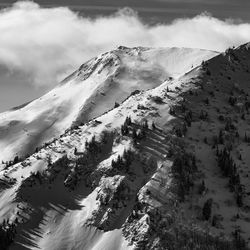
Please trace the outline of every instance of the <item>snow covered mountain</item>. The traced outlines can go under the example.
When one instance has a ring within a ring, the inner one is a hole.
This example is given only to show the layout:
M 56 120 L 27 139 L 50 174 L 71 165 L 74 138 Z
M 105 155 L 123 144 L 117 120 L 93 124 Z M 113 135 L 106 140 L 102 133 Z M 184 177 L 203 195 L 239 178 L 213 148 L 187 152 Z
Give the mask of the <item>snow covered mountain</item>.
M 115 102 L 121 102 L 135 90 L 144 90 L 156 87 L 170 77 L 178 77 L 200 64 L 203 60 L 207 60 L 218 53 L 204 50 L 170 48 L 158 49 L 137 48 L 131 49 L 124 47 L 119 47 L 118 49 L 101 55 L 83 64 L 79 69 L 66 79 L 57 87 L 42 97 L 18 108 L 0 114 L 0 161 L 6 161 L 13 160 L 15 156 L 24 157 L 28 154 L 34 153 L 37 147 L 50 140 L 57 137 L 74 124 L 78 125 L 98 116 L 108 110 L 114 107 Z
M 29 153 L 27 157 L 3 164 L 3 169 L 0 173 L 0 217 L 2 221 L 0 232 L 0 249 L 5 249 L 8 244 L 11 249 L 87 249 L 103 250 L 136 249 L 247 249 L 250 231 L 249 174 L 250 119 L 249 115 L 250 49 L 247 44 L 220 54 L 203 50 L 185 49 L 164 49 L 128 48 L 122 47 L 93 59 L 83 65 L 56 88 L 44 96 L 19 109 L 6 112 L 0 115 L 1 127 L 1 150 L 3 159 L 13 158 L 16 153 L 20 156 Z

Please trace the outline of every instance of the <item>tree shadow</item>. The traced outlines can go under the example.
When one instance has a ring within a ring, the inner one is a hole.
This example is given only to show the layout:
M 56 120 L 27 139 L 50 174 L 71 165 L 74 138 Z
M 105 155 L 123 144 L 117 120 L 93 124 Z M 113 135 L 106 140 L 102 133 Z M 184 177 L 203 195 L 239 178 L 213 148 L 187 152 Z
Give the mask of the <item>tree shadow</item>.
M 17 228 L 17 232 L 14 243 L 12 244 L 11 249 L 15 249 L 19 250 L 26 249 L 30 249 L 30 247 L 38 247 L 35 241 L 37 237 L 42 237 L 44 233 L 42 227 L 50 223 L 56 223 L 52 221 L 55 217 L 59 219 L 66 215 L 66 214 L 76 210 L 81 210 L 85 208 L 80 202 L 89 195 L 94 190 L 89 186 L 83 174 L 78 182 L 79 182 L 72 190 L 64 185 L 65 176 L 69 174 L 70 167 L 68 166 L 65 168 L 61 167 L 57 163 L 55 169 L 51 168 L 51 172 L 56 176 L 52 181 L 44 180 L 43 176 L 36 177 L 36 181 L 24 181 L 17 192 L 16 201 L 18 203 L 26 203 L 25 207 L 32 208 L 30 209 L 23 209 L 19 208 L 20 213 L 18 219 L 21 219 L 23 223 L 18 223 Z M 112 150 L 113 141 L 113 137 L 109 137 L 108 141 L 100 155 L 93 160 L 93 167 L 90 173 L 94 171 L 100 162 L 109 156 Z M 52 211 L 56 216 L 52 218 L 48 217 L 48 211 Z M 59 171 L 57 171 L 59 166 Z
M 49 224 L 47 223 L 52 223 L 51 219 L 46 213 L 46 211 L 54 211 L 59 217 L 63 216 L 70 211 L 75 210 L 80 210 L 84 207 L 80 205 L 80 201 L 89 195 L 93 191 L 87 187 L 84 182 L 77 188 L 73 191 L 71 191 L 65 187 L 61 178 L 57 178 L 54 183 L 47 186 L 47 184 L 37 184 L 31 187 L 22 187 L 18 191 L 17 202 L 22 202 L 24 199 L 26 202 L 28 207 L 32 208 L 32 211 L 25 209 L 22 212 L 19 216 L 18 220 L 22 220 L 23 223 L 18 223 L 17 228 L 17 233 L 15 238 L 15 242 L 12 244 L 10 249 L 15 249 L 20 250 L 25 249 L 29 249 L 33 247 L 39 248 L 35 241 L 37 237 L 43 237 L 43 231 L 40 226 Z M 21 195 L 22 199 L 19 199 Z

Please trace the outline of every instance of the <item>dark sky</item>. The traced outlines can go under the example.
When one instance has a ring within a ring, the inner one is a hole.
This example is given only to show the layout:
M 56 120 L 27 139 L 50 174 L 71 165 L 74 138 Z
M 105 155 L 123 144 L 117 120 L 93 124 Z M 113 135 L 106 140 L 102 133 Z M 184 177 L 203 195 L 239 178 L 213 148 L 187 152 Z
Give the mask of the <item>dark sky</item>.
M 36 2 L 44 6 L 68 6 L 74 10 L 83 11 L 89 15 L 100 14 L 109 14 L 122 7 L 131 7 L 139 12 L 140 15 L 149 22 L 161 21 L 159 22 L 168 22 L 178 17 L 191 17 L 205 11 L 209 12 L 214 16 L 223 19 L 227 18 L 240 19 L 243 21 L 250 21 L 250 0 L 67 0 L 36 0 Z M 14 0 L 0 0 L 0 5 L 7 6 L 15 2 Z
M 233 19 L 237 22 L 250 22 L 250 0 L 106 0 L 36 0 L 37 3 L 43 6 L 49 7 L 62 6 L 67 6 L 83 15 L 93 16 L 100 15 L 108 15 L 123 7 L 130 7 L 136 10 L 141 18 L 146 22 L 150 24 L 159 23 L 168 23 L 177 18 L 184 17 L 192 17 L 205 11 L 209 12 L 215 17 L 222 19 Z M 0 68 L 0 112 L 31 100 L 38 97 L 47 91 L 46 87 L 41 88 L 33 87 L 28 84 L 19 84 L 18 80 L 23 83 L 26 80 L 17 75 L 11 80 L 8 75 L 4 74 Z M 0 0 L 0 9 L 10 5 L 17 1 L 11 0 Z

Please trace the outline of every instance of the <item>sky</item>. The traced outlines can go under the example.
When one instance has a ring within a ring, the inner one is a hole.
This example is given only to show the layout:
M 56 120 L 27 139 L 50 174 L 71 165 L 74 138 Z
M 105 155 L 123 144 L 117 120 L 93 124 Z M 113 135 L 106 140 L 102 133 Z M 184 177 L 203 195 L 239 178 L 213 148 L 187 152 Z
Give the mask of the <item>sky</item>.
M 212 13 L 214 17 L 223 18 L 227 18 L 240 19 L 246 21 L 250 21 L 249 11 L 250 5 L 250 0 L 69 0 L 71 1 L 63 0 L 37 0 L 35 2 L 42 6 L 50 7 L 67 6 L 73 10 L 82 12 L 87 15 L 103 14 L 105 15 L 110 14 L 120 8 L 125 7 L 130 7 L 140 12 L 140 16 L 144 17 L 148 21 L 163 21 L 161 22 L 169 21 L 181 17 L 191 17 L 199 14 L 205 11 Z M 0 0 L 0 6 L 4 7 L 9 6 L 17 1 L 11 0 Z
M 54 87 L 65 77 L 76 69 L 87 60 L 99 54 L 115 48 L 120 45 L 131 46 L 170 47 L 190 47 L 207 49 L 219 51 L 223 51 L 230 46 L 236 46 L 250 41 L 250 0 L 129 0 L 124 1 L 118 0 L 53 0 L 43 0 L 19 2 L 0 0 L 0 112 L 4 111 L 39 97 Z

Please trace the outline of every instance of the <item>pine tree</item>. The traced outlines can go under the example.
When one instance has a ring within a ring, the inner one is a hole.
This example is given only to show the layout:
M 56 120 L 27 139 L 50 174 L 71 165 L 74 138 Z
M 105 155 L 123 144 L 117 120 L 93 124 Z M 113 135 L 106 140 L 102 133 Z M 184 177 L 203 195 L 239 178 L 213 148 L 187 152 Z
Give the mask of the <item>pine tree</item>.
M 206 189 L 205 182 L 204 179 L 200 185 L 199 190 L 199 194 L 203 194 L 203 193 Z
M 203 207 L 202 214 L 203 212 L 203 216 L 205 220 L 209 220 L 211 216 L 212 210 L 212 205 L 213 201 L 210 197 L 210 199 L 208 199 L 205 203 Z
M 125 124 L 121 126 L 121 134 L 123 135 L 127 135 L 129 133 L 129 129 L 126 123 Z
M 132 124 L 131 117 L 129 116 L 130 117 L 126 117 L 125 124 L 129 126 Z
M 250 138 L 245 131 L 244 141 L 248 143 L 250 142 Z
M 156 128 L 156 126 L 154 122 L 152 122 L 152 129 L 155 130 Z
M 143 128 L 146 129 L 148 129 L 148 121 L 146 119 L 143 124 Z
M 204 101 L 206 105 L 209 105 L 209 99 L 207 97 Z
M 219 144 L 224 144 L 223 132 L 221 129 L 219 133 L 219 137 L 218 139 L 219 141 L 218 140 Z
M 132 134 L 132 138 L 135 139 L 137 139 L 137 132 L 135 128 L 133 128 Z
M 176 113 L 173 107 L 170 107 L 169 112 L 170 115 L 175 115 Z
M 116 108 L 120 106 L 121 105 L 117 102 L 115 102 L 114 108 Z
M 19 162 L 19 159 L 18 155 L 16 155 L 13 161 L 13 164 L 15 164 Z

